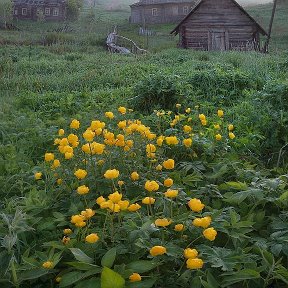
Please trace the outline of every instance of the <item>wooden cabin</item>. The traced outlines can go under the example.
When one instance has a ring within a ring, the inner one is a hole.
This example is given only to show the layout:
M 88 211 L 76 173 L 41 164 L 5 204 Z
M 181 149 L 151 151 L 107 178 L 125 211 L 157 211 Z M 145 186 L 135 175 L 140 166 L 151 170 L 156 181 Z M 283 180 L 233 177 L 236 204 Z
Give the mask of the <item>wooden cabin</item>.
M 148 24 L 167 23 L 176 23 L 182 20 L 186 16 L 187 16 L 189 12 L 192 8 L 195 3 L 195 0 L 141 0 L 138 2 L 130 5 L 131 11 L 130 23 L 138 23 L 142 25 Z
M 41 18 L 45 20 L 58 21 L 62 21 L 66 19 L 67 5 L 67 0 L 14 0 L 13 15 L 14 19 L 29 20 L 37 20 Z
M 214 50 L 222 51 L 229 50 L 237 50 L 244 51 L 253 50 L 260 51 L 260 34 L 267 35 L 266 31 L 234 0 L 199 0 L 195 5 L 190 12 L 176 27 L 171 33 L 179 34 L 179 41 L 178 46 L 184 48 L 209 51 Z

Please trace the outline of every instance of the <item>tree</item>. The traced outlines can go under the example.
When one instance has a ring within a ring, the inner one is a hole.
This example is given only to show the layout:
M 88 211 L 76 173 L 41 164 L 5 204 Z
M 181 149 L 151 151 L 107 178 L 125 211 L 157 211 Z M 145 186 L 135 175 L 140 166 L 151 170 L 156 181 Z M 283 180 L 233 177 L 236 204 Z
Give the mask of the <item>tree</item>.
M 83 4 L 83 0 L 68 0 L 67 5 L 67 16 L 69 20 L 77 20 L 79 16 L 81 8 L 82 8 Z
M 1 0 L 0 3 L 0 21 L 4 22 L 4 27 L 6 27 L 8 22 L 10 22 L 12 20 L 13 10 L 13 4 L 11 0 Z

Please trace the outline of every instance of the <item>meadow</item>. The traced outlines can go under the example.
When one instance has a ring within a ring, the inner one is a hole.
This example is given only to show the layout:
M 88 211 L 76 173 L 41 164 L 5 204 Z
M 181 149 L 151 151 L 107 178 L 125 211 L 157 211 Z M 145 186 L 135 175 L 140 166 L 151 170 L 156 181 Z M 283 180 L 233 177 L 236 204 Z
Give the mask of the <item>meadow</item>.
M 149 37 L 137 35 L 139 27 L 128 23 L 129 12 L 125 5 L 114 7 L 100 1 L 95 9 L 85 8 L 77 22 L 62 23 L 30 22 L 14 22 L 21 31 L 0 31 L 0 208 L 0 287 L 100 287 L 105 288 L 140 287 L 203 287 L 208 288 L 237 287 L 288 287 L 288 177 L 287 173 L 288 125 L 288 6 L 282 3 L 276 16 L 270 54 L 229 52 L 201 52 L 177 49 L 177 38 L 169 35 L 174 25 L 158 25 L 147 27 L 157 33 Z M 150 52 L 135 56 L 108 53 L 105 46 L 105 37 L 116 26 L 120 34 L 131 39 Z M 269 21 L 271 4 L 247 7 L 249 12 L 266 28 Z M 55 31 L 66 25 L 69 31 L 63 32 Z

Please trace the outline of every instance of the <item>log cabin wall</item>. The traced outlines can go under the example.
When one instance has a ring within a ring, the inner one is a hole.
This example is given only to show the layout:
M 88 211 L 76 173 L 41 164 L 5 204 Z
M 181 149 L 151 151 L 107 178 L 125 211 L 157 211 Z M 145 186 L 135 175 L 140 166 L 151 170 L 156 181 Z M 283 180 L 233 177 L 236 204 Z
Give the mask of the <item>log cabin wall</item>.
M 189 48 L 197 50 L 259 50 L 259 28 L 256 22 L 254 21 L 231 0 L 202 0 L 201 3 L 196 10 L 183 21 L 178 28 L 178 32 L 180 37 L 179 42 L 179 46 L 185 48 Z

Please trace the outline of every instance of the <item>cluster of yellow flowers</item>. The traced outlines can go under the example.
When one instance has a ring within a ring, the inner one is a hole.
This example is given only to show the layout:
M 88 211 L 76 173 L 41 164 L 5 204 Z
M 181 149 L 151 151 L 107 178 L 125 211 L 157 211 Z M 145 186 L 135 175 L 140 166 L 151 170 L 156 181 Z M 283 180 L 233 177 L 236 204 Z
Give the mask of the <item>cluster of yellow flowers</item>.
M 95 215 L 95 211 L 89 208 L 80 212 L 82 213 L 80 214 L 79 214 L 71 216 L 71 223 L 75 225 L 76 227 L 80 228 L 86 226 L 87 223 L 85 221 L 89 220 L 91 218 Z

